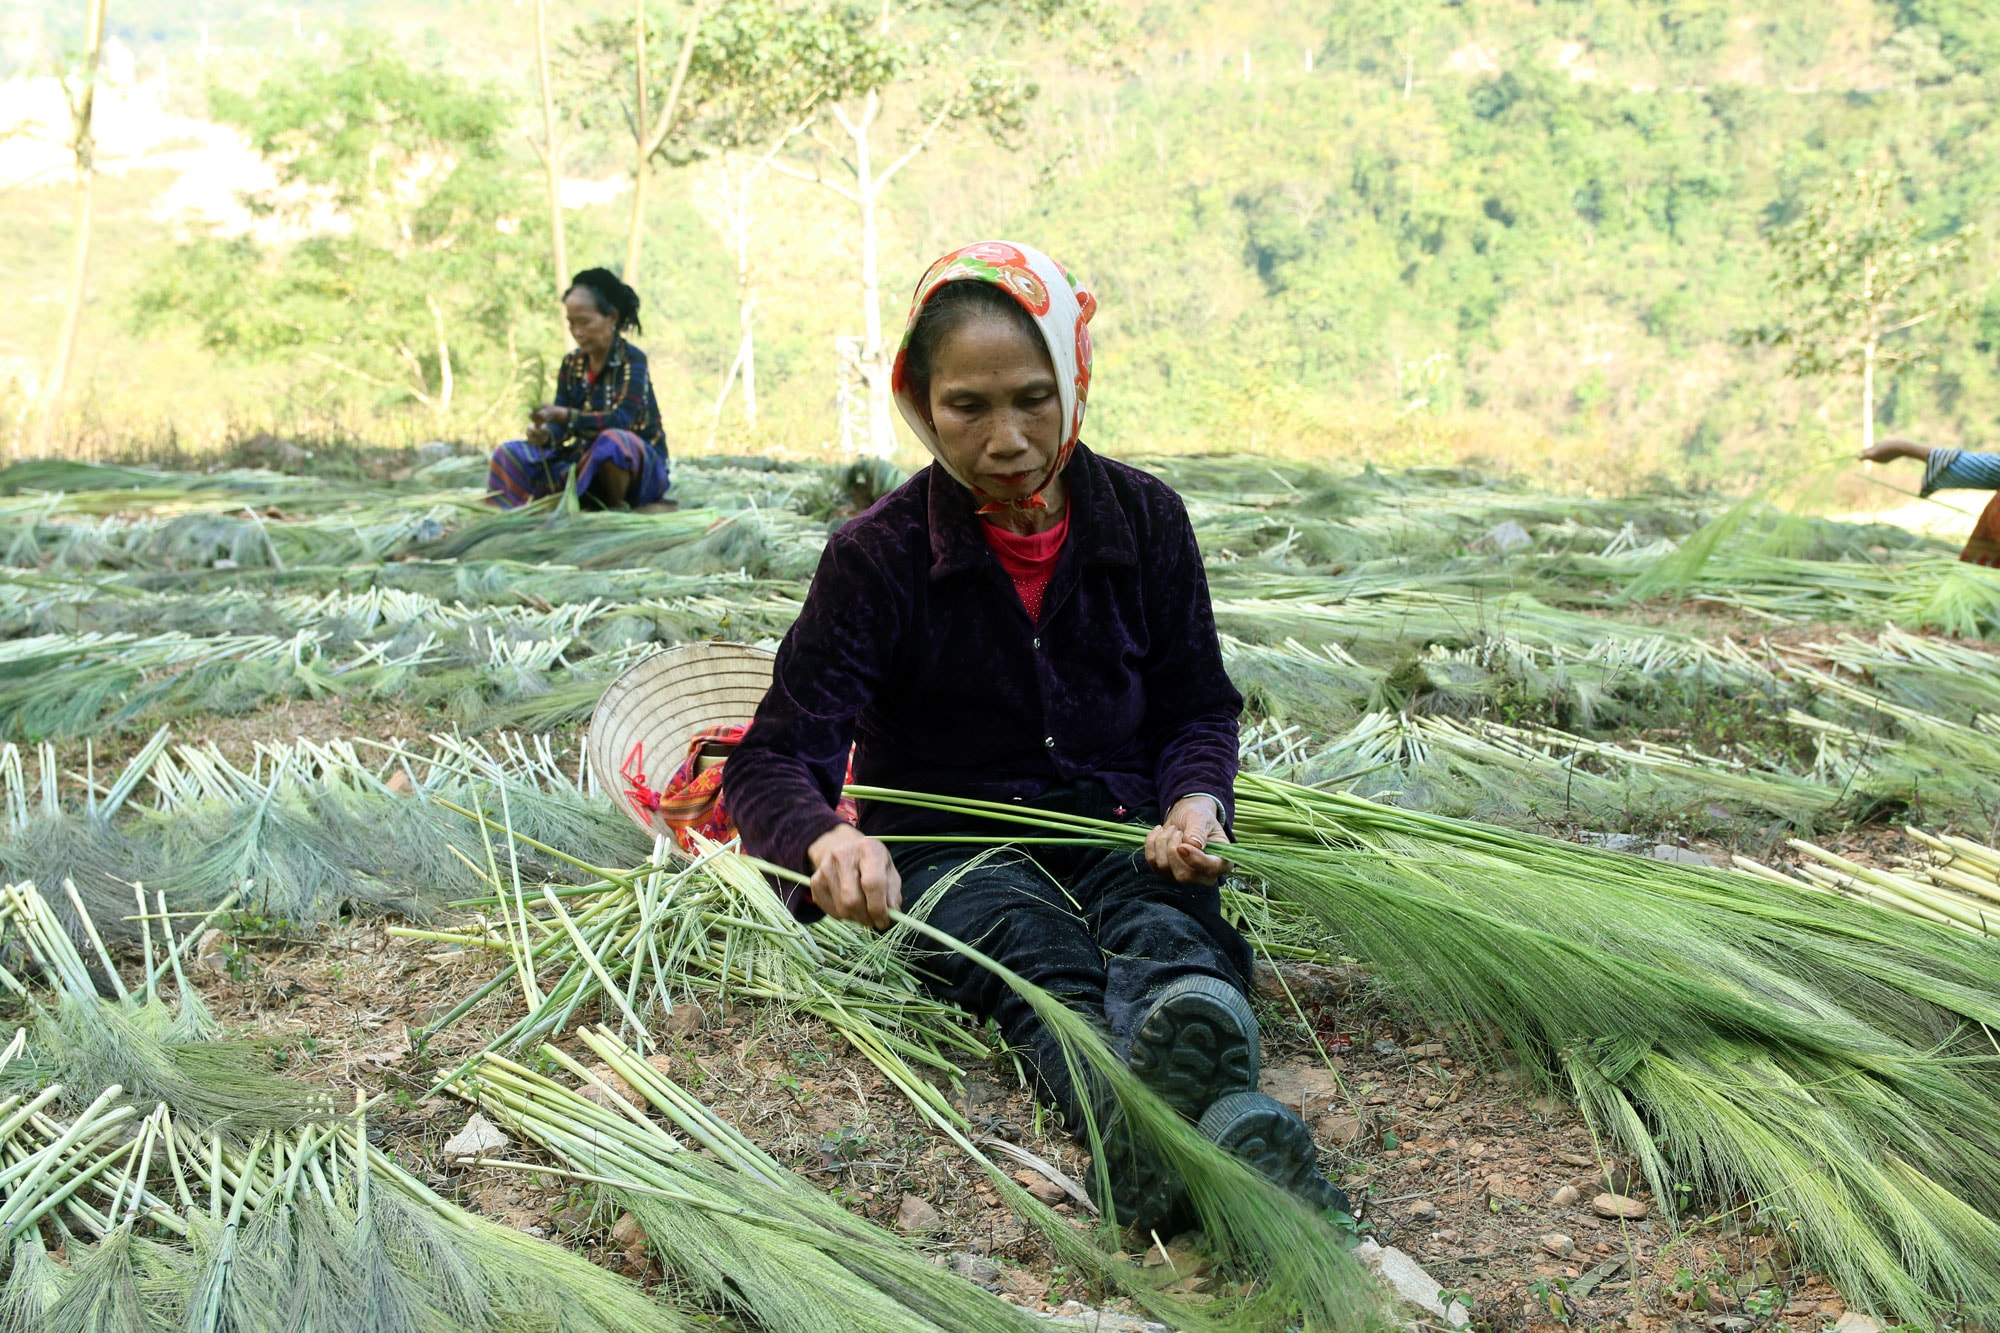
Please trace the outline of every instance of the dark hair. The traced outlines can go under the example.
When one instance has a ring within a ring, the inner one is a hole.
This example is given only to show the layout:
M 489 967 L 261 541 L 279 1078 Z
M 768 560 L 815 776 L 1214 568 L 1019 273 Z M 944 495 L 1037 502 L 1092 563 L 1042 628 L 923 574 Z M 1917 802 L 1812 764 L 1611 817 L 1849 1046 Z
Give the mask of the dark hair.
M 974 279 L 957 279 L 939 286 L 925 303 L 910 334 L 904 362 L 904 382 L 917 404 L 928 404 L 935 354 L 947 337 L 979 319 L 996 317 L 1010 321 L 1040 349 L 1047 352 L 1046 342 L 1032 314 L 1003 289 L 991 283 Z
M 639 318 L 640 296 L 609 269 L 598 267 L 578 272 L 564 293 L 565 299 L 571 292 L 581 289 L 589 293 L 600 315 L 617 315 L 617 332 L 644 332 Z

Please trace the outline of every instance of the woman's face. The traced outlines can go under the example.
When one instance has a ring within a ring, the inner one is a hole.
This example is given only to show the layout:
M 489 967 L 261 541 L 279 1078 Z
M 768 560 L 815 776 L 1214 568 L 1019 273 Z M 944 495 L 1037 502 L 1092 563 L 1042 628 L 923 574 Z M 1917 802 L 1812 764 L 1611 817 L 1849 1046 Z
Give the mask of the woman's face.
M 962 325 L 943 338 L 933 354 L 928 414 L 944 458 L 959 475 L 970 479 L 983 493 L 1000 500 L 1021 500 L 1034 493 L 1057 456 L 1063 438 L 1063 416 L 1054 368 L 1044 343 L 1005 317 L 985 316 Z
M 569 331 L 577 346 L 587 354 L 598 356 L 608 354 L 617 333 L 617 318 L 615 314 L 605 314 L 598 309 L 594 293 L 580 286 L 572 289 L 563 299 Z

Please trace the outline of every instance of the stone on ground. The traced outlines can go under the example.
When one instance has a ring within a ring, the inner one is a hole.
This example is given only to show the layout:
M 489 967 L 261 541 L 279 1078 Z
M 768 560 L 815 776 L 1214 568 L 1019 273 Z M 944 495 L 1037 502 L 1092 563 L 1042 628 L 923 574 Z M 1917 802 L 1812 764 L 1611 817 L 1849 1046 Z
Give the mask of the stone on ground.
M 924 1200 L 914 1195 L 905 1195 L 898 1206 L 896 1221 L 897 1229 L 906 1233 L 919 1234 L 936 1231 L 942 1224 L 942 1220 L 936 1209 Z
M 1372 1271 L 1401 1301 L 1444 1319 L 1456 1329 L 1470 1324 L 1470 1313 L 1462 1303 L 1455 1301 L 1447 1308 L 1439 1297 L 1443 1287 L 1406 1253 L 1393 1246 L 1384 1247 L 1372 1240 L 1362 1242 L 1353 1252 L 1356 1258 Z
M 511 1142 L 506 1134 L 486 1119 L 481 1113 L 475 1112 L 460 1132 L 445 1142 L 441 1151 L 447 1160 L 482 1157 L 505 1148 Z

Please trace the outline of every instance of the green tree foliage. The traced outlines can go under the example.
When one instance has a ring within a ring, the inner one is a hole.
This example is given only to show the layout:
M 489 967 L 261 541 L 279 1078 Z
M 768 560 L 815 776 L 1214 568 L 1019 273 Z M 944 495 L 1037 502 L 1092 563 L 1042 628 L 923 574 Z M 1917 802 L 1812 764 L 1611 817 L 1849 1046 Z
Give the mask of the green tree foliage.
M 502 149 L 508 106 L 488 91 L 406 63 L 381 40 L 354 32 L 334 59 L 299 59 L 275 72 L 252 95 L 216 90 L 212 98 L 217 118 L 241 127 L 278 172 L 279 190 L 253 203 L 257 212 L 306 233 L 294 243 L 266 246 L 249 236 L 195 238 L 155 268 L 135 298 L 141 321 L 192 321 L 206 346 L 234 357 L 303 362 L 324 392 L 388 407 L 419 406 L 438 425 L 479 422 L 513 406 L 534 365 L 519 343 L 530 309 L 544 294 L 542 223 L 526 205 L 535 195 L 519 164 Z
M 1119 142 L 1078 143 L 1077 164 L 1031 201 L 1013 231 L 1037 238 L 1098 285 L 1104 374 L 1091 410 L 1101 443 L 1168 441 L 1285 448 L 1390 434 L 1412 368 L 1444 353 L 1449 369 L 1425 390 L 1426 417 L 1510 421 L 1564 441 L 1615 441 L 1621 466 L 1705 473 L 1788 450 L 1826 386 L 1786 382 L 1781 355 L 1731 351 L 1731 330 L 1768 318 L 1766 229 L 1797 211 L 1810 184 L 1882 160 L 1905 172 L 1937 234 L 1989 221 L 2000 180 L 2000 140 L 1992 136 L 1993 75 L 1929 72 L 1883 86 L 1888 67 L 1848 68 L 1875 91 L 1857 91 L 1831 78 L 1836 16 L 1798 5 L 1737 6 L 1719 30 L 1709 9 L 1675 3 L 1513 6 L 1470 0 L 1460 6 L 1342 6 L 1310 73 L 1296 54 L 1288 69 L 1241 78 L 1237 52 L 1202 71 L 1128 87 L 1117 96 Z M 1936 438 L 1988 443 L 2000 414 L 2000 336 L 1940 339 L 1937 374 L 1891 373 L 1881 388 L 1880 418 Z M 1400 13 L 1428 23 L 1408 87 L 1394 24 L 1365 25 Z M 1982 261 L 1953 278 L 1977 305 L 1996 273 Z M 1979 328 L 2000 331 L 1998 287 Z
M 1859 378 L 1862 448 L 1873 445 L 1876 376 L 1911 366 L 1934 366 L 1942 326 L 1964 313 L 1964 300 L 1950 285 L 1965 261 L 1964 232 L 1925 243 L 1919 239 L 1924 226 L 1901 199 L 1908 180 L 1901 173 L 1863 168 L 1832 181 L 1808 201 L 1798 217 L 1772 230 L 1769 237 L 1776 261 L 1771 288 L 1784 310 L 1778 321 L 1739 331 L 1739 341 L 1782 347 L 1790 353 L 1786 372 L 1797 377 L 1844 374 Z
M 767 146 L 771 137 L 812 116 L 829 101 L 882 87 L 900 74 L 904 54 L 879 31 L 879 15 L 867 7 L 839 3 L 789 4 L 774 0 L 726 0 L 702 12 L 675 127 L 660 146 L 660 157 L 678 166 L 731 151 L 747 151 Z M 631 113 L 627 94 L 635 78 L 634 14 L 622 13 L 580 23 L 563 44 L 560 66 L 563 102 L 579 124 L 606 140 L 624 134 Z M 685 27 L 662 8 L 646 12 L 648 50 L 677 50 Z
M 1943 52 L 1969 73 L 2000 67 L 2000 9 L 1987 0 L 1904 0 L 1899 7 L 1906 27 L 1920 27 L 1934 34 Z

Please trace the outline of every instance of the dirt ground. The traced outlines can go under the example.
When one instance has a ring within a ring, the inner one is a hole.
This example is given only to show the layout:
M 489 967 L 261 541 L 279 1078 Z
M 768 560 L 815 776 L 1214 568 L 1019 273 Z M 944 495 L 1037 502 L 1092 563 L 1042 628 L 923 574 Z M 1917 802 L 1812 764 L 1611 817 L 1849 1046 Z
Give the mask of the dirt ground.
M 1479 1328 L 1817 1333 L 1845 1312 L 1839 1296 L 1733 1200 L 1695 1199 L 1672 1220 L 1622 1162 L 1605 1159 L 1571 1106 L 1446 1036 L 1412 1028 L 1359 971 L 1286 964 L 1282 979 L 1265 968 L 1258 992 L 1265 1044 L 1265 1091 L 1300 1108 L 1320 1141 L 1325 1169 L 1353 1198 L 1363 1234 L 1409 1253 L 1448 1290 L 1469 1298 Z M 588 1210 L 572 1191 L 542 1175 L 446 1164 L 441 1147 L 469 1118 L 469 1105 L 424 1091 L 517 1017 L 518 998 L 504 991 L 417 1051 L 410 1039 L 493 974 L 494 954 L 390 936 L 384 920 L 355 920 L 295 938 L 237 936 L 214 942 L 194 977 L 229 1034 L 271 1040 L 290 1074 L 310 1082 L 386 1096 L 372 1123 L 376 1137 L 438 1190 L 503 1223 L 579 1247 L 608 1266 L 644 1280 L 658 1274 L 617 1216 Z M 669 1073 L 775 1156 L 861 1214 L 894 1229 L 922 1216 L 916 1239 L 949 1266 L 1025 1307 L 1051 1312 L 1118 1307 L 1062 1271 L 1044 1239 L 1004 1206 L 975 1166 L 933 1130 L 832 1029 L 769 1004 L 710 1004 L 699 1028 L 669 1039 Z M 341 735 L 422 738 L 432 723 L 411 711 L 308 699 L 179 730 L 181 740 L 213 741 L 232 759 L 246 762 L 256 743 Z M 1088 1182 L 1086 1157 L 1039 1112 L 1010 1061 L 995 1061 L 945 1088 L 981 1131 L 1019 1144 L 1074 1180 Z M 1837 845 L 1880 855 L 1896 838 L 1888 830 L 1862 830 Z M 100 773 L 144 742 L 135 735 L 95 750 Z M 1602 1217 L 1592 1202 L 1607 1192 L 1630 1199 L 1632 1218 Z M 1163 1237 L 1177 1264 L 1202 1250 L 1200 1236 Z M 1127 1250 L 1156 1264 L 1163 1259 L 1149 1237 L 1129 1236 Z M 1019 1178 L 1054 1201 L 1062 1191 L 1025 1168 Z M 559 1043 L 589 1066 L 596 1058 L 568 1037 Z M 516 1144 L 506 1154 L 541 1161 L 533 1147 Z
M 1264 968 L 1258 994 L 1266 1046 L 1265 1091 L 1300 1108 L 1315 1128 L 1326 1168 L 1352 1196 L 1364 1233 L 1413 1255 L 1445 1288 L 1471 1296 L 1476 1324 L 1488 1329 L 1819 1330 L 1844 1311 L 1836 1292 L 1792 1264 L 1780 1240 L 1713 1200 L 1673 1224 L 1620 1162 L 1604 1160 L 1570 1107 L 1435 1034 L 1403 1027 L 1360 972 L 1284 964 L 1283 979 Z M 502 994 L 417 1052 L 408 1038 L 492 974 L 493 955 L 391 936 L 379 920 L 332 926 L 304 940 L 237 938 L 212 942 L 195 981 L 230 1034 L 271 1040 L 289 1073 L 310 1082 L 387 1096 L 372 1122 L 380 1141 L 443 1193 L 503 1223 L 579 1246 L 608 1266 L 645 1280 L 658 1275 L 614 1214 L 593 1213 L 557 1182 L 528 1173 L 446 1164 L 440 1148 L 469 1118 L 468 1105 L 423 1091 L 515 1016 Z M 1009 1211 L 975 1168 L 828 1027 L 768 1004 L 709 1005 L 699 1029 L 669 1039 L 667 1071 L 778 1158 L 864 1215 L 892 1229 L 923 1217 L 918 1240 L 946 1264 L 1030 1309 L 1060 1313 L 1105 1303 L 1057 1266 L 1045 1240 Z M 1008 1062 L 999 1061 L 946 1088 L 981 1131 L 1020 1144 L 1075 1180 L 1088 1182 L 1086 1158 L 1041 1114 Z M 1611 1221 L 1592 1211 L 1593 1198 L 1612 1189 L 1646 1208 L 1644 1218 Z M 1200 1236 L 1164 1238 L 1177 1263 L 1202 1251 Z M 1151 1238 L 1131 1235 L 1127 1249 L 1159 1263 Z M 1061 1197 L 1037 1172 L 1022 1170 L 1022 1183 Z M 586 1065 L 595 1060 L 579 1042 L 559 1042 Z M 533 1147 L 516 1144 L 505 1154 L 540 1161 Z

